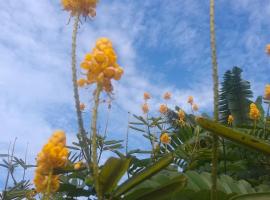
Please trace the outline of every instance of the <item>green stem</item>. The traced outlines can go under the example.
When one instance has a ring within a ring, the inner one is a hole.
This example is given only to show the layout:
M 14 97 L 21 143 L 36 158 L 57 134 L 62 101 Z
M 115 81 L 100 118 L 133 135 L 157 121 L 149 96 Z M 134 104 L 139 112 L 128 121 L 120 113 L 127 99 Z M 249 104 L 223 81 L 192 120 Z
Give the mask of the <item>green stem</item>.
M 101 191 L 99 185 L 99 173 L 97 155 L 97 119 L 98 115 L 99 97 L 102 89 L 102 85 L 98 84 L 97 83 L 97 87 L 95 91 L 94 102 L 94 104 L 92 112 L 91 131 L 92 153 L 93 170 L 95 189 L 97 194 L 98 200 L 102 200 L 102 196 Z
M 214 88 L 213 86 L 214 100 L 214 119 L 217 123 L 219 119 L 218 112 L 218 100 L 219 96 L 218 91 L 218 69 L 216 51 L 215 27 L 214 14 L 214 0 L 210 0 L 210 35 L 212 64 L 212 68 L 213 74 L 212 73 L 213 78 L 213 82 Z M 217 175 L 218 155 L 218 136 L 217 136 L 213 134 L 213 143 L 212 150 L 213 148 L 212 157 L 212 181 L 211 196 L 211 200 L 217 200 Z
M 88 146 L 86 142 L 87 141 L 86 134 L 85 134 L 83 122 L 82 115 L 80 108 L 79 91 L 78 93 L 77 78 L 76 59 L 76 45 L 78 29 L 79 19 L 79 15 L 78 13 L 75 17 L 74 21 L 72 37 L 72 73 L 73 93 L 75 102 L 75 106 L 76 110 L 77 118 L 79 133 L 79 139 L 81 144 L 82 142 L 82 152 L 89 163 L 90 159 L 90 158 Z
M 267 113 L 265 118 L 264 127 L 264 139 L 267 139 L 268 138 L 268 134 L 267 136 L 266 132 L 267 120 L 269 116 L 270 108 L 270 100 L 268 104 Z

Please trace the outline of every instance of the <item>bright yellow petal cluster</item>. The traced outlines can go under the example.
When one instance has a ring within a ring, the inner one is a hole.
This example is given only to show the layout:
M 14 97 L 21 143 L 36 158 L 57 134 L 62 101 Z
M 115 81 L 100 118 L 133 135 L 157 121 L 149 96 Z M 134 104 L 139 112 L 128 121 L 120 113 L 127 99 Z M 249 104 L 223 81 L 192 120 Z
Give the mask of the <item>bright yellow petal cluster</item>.
M 66 146 L 66 137 L 64 132 L 59 130 L 60 131 L 55 131 L 49 140 L 48 143 L 43 146 L 42 151 L 38 154 L 37 159 L 37 169 L 36 167 L 34 182 L 36 189 L 37 192 L 45 193 L 48 187 L 48 184 L 50 184 L 50 192 L 54 192 L 58 190 L 59 186 L 59 176 L 57 175 L 50 175 L 51 172 L 52 174 L 53 169 L 60 168 L 64 167 L 66 165 L 67 161 L 68 153 L 68 149 L 64 146 Z
M 164 99 L 167 100 L 171 99 L 171 93 L 170 92 L 166 92 L 163 96 Z
M 231 115 L 229 115 L 227 121 L 228 125 L 232 125 L 233 121 L 234 121 L 234 117 Z
M 255 103 L 251 103 L 250 106 L 250 110 L 249 115 L 250 119 L 254 120 L 258 120 L 259 119 L 261 115 L 260 112 Z
M 111 82 L 112 78 L 119 81 L 123 73 L 123 69 L 116 63 L 117 59 L 117 57 L 112 45 L 111 41 L 107 38 L 99 38 L 96 43 L 96 47 L 94 48 L 93 49 L 91 53 L 86 54 L 84 61 L 81 64 L 81 68 L 87 71 L 87 84 L 91 84 L 96 83 L 101 84 L 103 88 L 106 92 L 111 93 L 113 89 L 113 87 Z
M 168 108 L 165 104 L 161 104 L 159 108 L 159 112 L 162 114 L 164 114 L 168 112 Z
M 264 98 L 265 100 L 269 100 L 270 102 L 270 84 L 267 84 L 265 87 L 265 91 Z
M 142 110 L 144 114 L 148 113 L 149 111 L 149 107 L 147 103 L 144 103 L 142 106 Z
M 71 12 L 72 17 L 73 16 L 78 15 L 76 14 L 82 15 L 85 17 L 89 16 L 90 17 L 95 17 L 96 13 L 96 6 L 98 2 L 98 0 L 61 0 L 62 5 L 64 9 L 65 10 Z
M 168 133 L 163 133 L 160 137 L 160 139 L 161 143 L 165 144 L 169 144 L 171 140 L 171 138 Z

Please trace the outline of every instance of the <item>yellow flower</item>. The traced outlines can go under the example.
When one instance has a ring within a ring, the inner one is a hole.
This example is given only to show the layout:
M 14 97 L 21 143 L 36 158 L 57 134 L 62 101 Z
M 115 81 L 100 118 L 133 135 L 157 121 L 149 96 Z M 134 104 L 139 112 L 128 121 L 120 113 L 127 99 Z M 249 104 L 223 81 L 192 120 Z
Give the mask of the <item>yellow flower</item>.
M 187 102 L 192 105 L 194 100 L 193 97 L 194 96 L 190 96 L 189 95 L 188 100 Z
M 185 118 L 185 112 L 184 111 L 180 109 L 178 112 L 178 116 L 180 120 L 181 119 L 184 120 Z
M 265 90 L 264 99 L 270 101 L 270 84 L 268 84 L 265 86 Z
M 255 103 L 251 103 L 250 106 L 250 110 L 249 115 L 250 119 L 255 120 L 255 121 L 259 119 L 261 115 L 260 112 Z
M 144 94 L 144 100 L 147 100 L 151 98 L 150 94 L 146 92 Z
M 117 57 L 112 45 L 112 42 L 107 38 L 100 38 L 96 41 L 96 45 L 93 49 L 91 53 L 86 54 L 84 59 L 81 64 L 81 68 L 85 70 L 86 70 L 87 82 L 87 84 L 92 84 L 97 83 L 101 85 L 102 85 L 102 89 L 108 93 L 112 93 L 113 89 L 111 81 L 112 79 L 116 80 L 120 80 L 121 76 L 122 76 L 124 71 L 123 70 L 117 63 Z
M 231 115 L 229 115 L 227 121 L 228 125 L 232 125 L 233 121 L 234 121 L 234 117 Z
M 168 108 L 165 104 L 161 104 L 159 108 L 159 112 L 163 114 L 167 113 L 168 109 Z
M 169 144 L 171 140 L 171 138 L 168 133 L 163 133 L 160 137 L 160 141 L 164 144 Z
M 80 87 L 82 87 L 87 84 L 87 81 L 85 79 L 81 78 L 77 80 L 77 85 Z
M 77 170 L 81 169 L 82 165 L 83 165 L 82 161 L 80 161 L 76 163 L 75 162 L 74 169 Z
M 194 111 L 198 111 L 199 108 L 197 104 L 193 104 L 192 108 Z
M 185 120 L 185 112 L 184 111 L 180 109 L 178 112 L 179 121 L 181 125 L 184 125 L 185 123 L 184 118 Z
M 164 99 L 167 100 L 171 99 L 171 93 L 170 92 L 166 92 L 163 96 Z
M 265 50 L 268 55 L 270 55 L 270 44 L 267 45 Z
M 64 9 L 65 10 L 71 12 L 72 17 L 73 16 L 79 14 L 77 15 L 82 15 L 85 17 L 89 16 L 90 17 L 94 17 L 96 14 L 96 6 L 98 2 L 97 0 L 61 0 L 62 5 Z
M 145 114 L 149 112 L 149 107 L 147 103 L 144 103 L 142 106 L 143 113 Z
M 82 112 L 85 108 L 86 107 L 84 103 L 80 103 L 80 109 Z
M 37 159 L 37 167 L 35 171 L 34 183 L 36 188 L 36 191 L 44 194 L 47 192 L 48 184 L 50 184 L 49 189 L 50 187 L 50 192 L 56 192 L 59 187 L 59 176 L 57 175 L 52 175 L 53 169 L 59 168 L 63 168 L 66 165 L 67 161 L 68 153 L 68 149 L 64 146 L 66 146 L 66 137 L 64 132 L 60 130 L 59 131 L 55 131 L 49 140 L 47 144 L 44 145 L 41 151 L 38 155 L 36 161 Z

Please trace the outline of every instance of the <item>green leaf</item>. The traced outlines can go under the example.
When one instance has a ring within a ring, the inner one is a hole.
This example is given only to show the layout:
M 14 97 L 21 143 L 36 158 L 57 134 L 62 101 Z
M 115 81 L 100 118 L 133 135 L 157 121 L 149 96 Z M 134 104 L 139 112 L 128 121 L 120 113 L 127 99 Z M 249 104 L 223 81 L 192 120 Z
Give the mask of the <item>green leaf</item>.
M 261 140 L 249 135 L 224 126 L 211 120 L 200 117 L 197 120 L 198 124 L 207 130 L 213 132 L 213 133 L 218 135 L 229 139 L 233 141 L 249 147 L 266 154 L 270 155 L 270 144 L 266 142 L 263 140 Z
M 145 169 L 123 183 L 117 188 L 114 194 L 114 197 L 118 198 L 123 194 L 124 194 L 129 191 L 137 185 L 151 177 L 155 174 L 162 170 L 164 168 L 168 166 L 173 160 L 173 154 L 169 154 L 165 155 L 158 161 L 149 167 L 145 168 Z
M 178 175 L 180 176 L 175 177 L 172 179 L 157 187 L 153 188 L 144 189 L 140 189 L 135 195 L 132 193 L 127 196 L 124 200 L 149 200 L 147 199 L 162 200 L 171 199 L 171 197 L 176 191 L 180 190 L 186 185 L 187 181 L 186 177 L 182 175 Z
M 116 187 L 119 180 L 120 180 L 127 170 L 129 166 L 131 159 L 120 158 L 116 158 L 112 157 L 108 159 L 102 168 L 99 177 L 100 186 L 101 188 L 103 193 L 105 194 L 110 192 Z
M 229 200 L 269 200 L 270 198 L 270 193 L 253 193 L 255 194 L 251 194 L 239 195 L 232 198 Z

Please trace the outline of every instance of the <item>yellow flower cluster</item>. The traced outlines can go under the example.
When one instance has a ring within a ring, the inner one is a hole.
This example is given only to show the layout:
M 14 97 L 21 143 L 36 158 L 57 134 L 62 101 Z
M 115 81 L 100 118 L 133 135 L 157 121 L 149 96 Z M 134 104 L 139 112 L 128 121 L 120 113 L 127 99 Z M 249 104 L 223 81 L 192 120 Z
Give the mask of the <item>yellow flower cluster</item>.
M 232 125 L 233 121 L 234 121 L 234 117 L 231 115 L 229 115 L 227 121 L 228 125 Z
M 249 115 L 250 119 L 255 120 L 255 121 L 259 119 L 261 115 L 260 112 L 255 103 L 251 103 L 250 106 L 250 110 Z
M 265 90 L 264 99 L 270 101 L 270 84 L 268 84 L 265 86 Z
M 161 143 L 165 144 L 169 144 L 171 140 L 171 138 L 168 133 L 163 133 L 160 137 L 160 139 Z
M 179 121 L 181 125 L 184 125 L 185 123 L 184 119 L 185 121 L 185 112 L 184 111 L 180 109 L 178 112 Z
M 52 175 L 52 173 L 53 169 L 60 168 L 64 167 L 66 165 L 67 161 L 68 153 L 68 149 L 64 146 L 66 146 L 66 137 L 64 132 L 59 130 L 60 131 L 55 131 L 49 140 L 48 143 L 44 145 L 42 151 L 38 154 L 37 159 L 37 167 L 35 173 L 34 182 L 36 189 L 37 192 L 46 193 L 47 191 L 48 193 L 47 188 L 51 188 L 49 192 L 54 192 L 58 190 L 59 186 L 59 176 L 57 175 Z
M 168 108 L 165 104 L 161 104 L 159 110 L 160 113 L 163 114 L 167 113 L 168 112 Z
M 84 83 L 91 84 L 96 83 L 101 84 L 103 89 L 108 93 L 112 92 L 113 88 L 111 82 L 112 79 L 119 80 L 121 77 L 123 73 L 123 69 L 116 63 L 117 59 L 117 57 L 112 45 L 111 41 L 107 38 L 101 38 L 97 40 L 95 49 L 94 47 L 91 53 L 86 54 L 84 61 L 81 64 L 81 68 L 87 71 L 87 81 L 79 85 L 84 85 Z
M 193 105 L 194 100 L 193 96 L 189 96 L 188 99 L 188 101 L 187 102 L 192 105 Z
M 270 44 L 268 44 L 265 49 L 266 52 L 269 56 L 270 54 Z
M 151 98 L 150 94 L 146 92 L 144 92 L 144 100 L 146 101 Z
M 149 112 L 149 107 L 147 103 L 144 103 L 142 106 L 143 113 L 145 114 Z
M 164 99 L 167 100 L 171 99 L 171 93 L 170 92 L 166 92 L 163 96 Z
M 87 106 L 83 103 L 80 103 L 80 109 L 82 112 L 85 108 Z
M 80 15 L 81 13 L 84 17 L 91 16 L 89 17 L 94 17 L 96 14 L 96 7 L 98 0 L 62 0 L 61 2 L 64 9 L 65 10 L 71 12 L 71 15 L 74 16 L 78 14 Z

